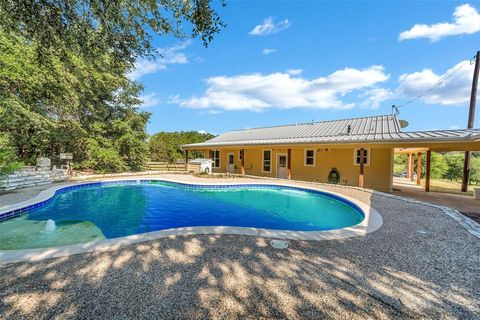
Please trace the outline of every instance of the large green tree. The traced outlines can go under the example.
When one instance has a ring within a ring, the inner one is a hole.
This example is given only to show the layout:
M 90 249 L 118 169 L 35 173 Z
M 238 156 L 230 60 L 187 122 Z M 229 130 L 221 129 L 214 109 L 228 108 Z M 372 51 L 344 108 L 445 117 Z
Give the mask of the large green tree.
M 202 133 L 195 131 L 187 131 L 185 132 L 160 132 L 153 135 L 150 139 L 149 143 L 150 159 L 153 161 L 160 161 L 173 162 L 184 157 L 180 146 L 184 144 L 204 142 L 214 137 L 214 134 Z M 189 153 L 189 158 L 204 157 L 203 152 L 193 151 Z
M 9 142 L 9 138 L 6 134 L 0 133 L 0 186 L 2 183 L 1 179 L 7 175 L 13 172 L 21 167 L 22 163 L 17 161 L 15 150 L 11 146 Z
M 36 45 L 18 36 L 0 32 L 0 108 L 4 115 L 0 120 L 0 130 L 10 135 L 20 157 L 27 163 L 34 163 L 36 158 L 41 155 L 50 157 L 55 161 L 60 152 L 72 152 L 78 167 L 87 167 L 102 171 L 119 171 L 127 169 L 137 170 L 141 168 L 147 156 L 147 150 L 145 127 L 150 115 L 136 110 L 140 101 L 138 97 L 141 86 L 127 79 L 125 75 L 128 69 L 127 64 L 121 71 L 118 65 L 113 66 L 109 55 L 105 54 L 97 59 L 86 59 L 70 51 L 67 56 L 55 54 L 53 49 L 47 63 L 38 61 L 36 54 Z M 110 159 L 113 164 L 106 164 Z
M 172 35 L 178 37 L 200 37 L 206 46 L 223 24 L 209 1 L 201 0 L 169 1 L 141 0 L 124 1 L 72 0 L 22 0 L 14 1 L 0 0 L 0 111 L 3 115 L 0 119 L 0 131 L 7 134 L 18 156 L 28 164 L 33 163 L 38 156 L 49 156 L 55 162 L 60 152 L 73 152 L 76 168 L 89 168 L 104 172 L 127 170 L 140 170 L 148 155 L 147 137 L 145 128 L 150 114 L 137 110 L 142 85 L 129 80 L 125 75 L 133 69 L 136 60 L 140 57 L 154 58 L 156 53 L 152 43 L 153 35 Z
M 61 0 L 0 0 L 0 19 L 3 29 L 8 32 L 12 32 L 21 36 L 29 41 L 34 41 L 38 44 L 37 51 L 40 57 L 48 57 L 51 49 L 68 52 L 78 52 L 83 56 L 92 56 L 101 55 L 107 52 L 111 55 L 113 60 L 123 62 L 128 61 L 133 64 L 138 57 L 155 54 L 155 49 L 152 45 L 153 35 L 173 35 L 179 37 L 200 37 L 206 45 L 212 40 L 213 35 L 221 29 L 223 23 L 216 12 L 212 7 L 210 0 L 184 0 L 180 1 L 156 0 Z
M 431 178 L 438 179 L 443 178 L 448 169 L 448 164 L 445 159 L 443 155 L 432 151 L 431 156 Z M 408 158 L 406 154 L 402 154 L 398 155 L 395 155 L 394 160 L 394 173 L 401 173 L 405 171 L 407 166 L 406 163 Z M 425 175 L 426 159 L 425 153 L 422 159 L 422 179 Z M 415 160 L 414 165 L 415 169 L 417 164 L 416 165 L 417 160 Z
M 444 155 L 444 158 L 448 166 L 446 171 L 443 175 L 443 177 L 452 181 L 455 180 L 462 179 L 463 175 L 464 157 L 464 152 L 463 154 L 458 152 L 449 152 Z

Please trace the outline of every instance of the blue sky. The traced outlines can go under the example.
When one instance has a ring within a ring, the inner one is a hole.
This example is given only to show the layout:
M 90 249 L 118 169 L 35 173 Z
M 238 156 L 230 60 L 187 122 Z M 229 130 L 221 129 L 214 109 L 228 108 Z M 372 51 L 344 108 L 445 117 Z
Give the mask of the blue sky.
M 466 127 L 473 65 L 468 62 L 480 48 L 480 2 L 398 2 L 248 1 L 227 1 L 227 7 L 218 7 L 218 12 L 227 25 L 206 49 L 198 39 L 186 41 L 164 37 L 155 38 L 154 44 L 163 54 L 163 58 L 152 61 L 138 61 L 136 71 L 129 76 L 144 84 L 142 109 L 153 113 L 147 129 L 150 134 L 160 131 L 201 130 L 217 134 L 234 129 L 364 116 L 390 113 L 392 104 L 401 105 L 434 85 L 455 71 L 454 75 L 423 98 L 401 108 L 399 117 L 410 122 L 409 130 L 451 129 Z M 480 128 L 480 110 L 474 125 Z

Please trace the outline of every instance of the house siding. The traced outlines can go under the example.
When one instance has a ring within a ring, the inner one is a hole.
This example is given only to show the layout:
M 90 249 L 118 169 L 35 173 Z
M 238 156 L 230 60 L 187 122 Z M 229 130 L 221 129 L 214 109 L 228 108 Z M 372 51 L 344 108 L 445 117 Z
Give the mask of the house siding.
M 393 148 L 371 148 L 367 146 L 353 146 L 349 147 L 321 146 L 310 145 L 300 147 L 296 146 L 291 148 L 291 178 L 297 180 L 327 183 L 329 174 L 332 168 L 336 168 L 340 174 L 340 184 L 344 184 L 350 186 L 358 186 L 359 166 L 354 164 L 354 149 L 362 147 L 368 149 L 370 158 L 370 164 L 365 167 L 364 179 L 366 188 L 388 192 L 392 192 L 392 182 Z M 280 153 L 287 154 L 288 147 L 276 148 L 273 146 L 263 146 L 261 147 L 251 147 L 245 148 L 245 173 L 249 175 L 276 178 L 277 174 L 277 155 Z M 239 152 L 240 148 L 216 148 L 221 151 L 220 158 L 220 168 L 213 168 L 214 173 L 227 172 L 227 154 L 234 153 L 235 173 L 241 174 L 241 162 L 239 158 Z M 271 172 L 262 172 L 262 152 L 266 149 L 272 150 L 271 167 Z M 304 166 L 305 149 L 314 149 L 316 154 L 315 161 L 315 166 Z M 209 155 L 208 150 L 204 150 L 206 155 Z

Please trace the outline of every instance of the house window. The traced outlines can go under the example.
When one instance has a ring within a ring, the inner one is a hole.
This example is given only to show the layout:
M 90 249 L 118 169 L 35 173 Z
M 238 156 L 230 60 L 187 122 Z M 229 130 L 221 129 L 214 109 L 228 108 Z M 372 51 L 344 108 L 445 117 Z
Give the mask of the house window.
M 355 150 L 354 148 L 354 164 L 356 165 L 360 165 L 360 148 L 356 148 Z M 370 150 L 365 148 L 364 151 L 364 165 L 367 165 L 367 167 L 370 163 Z
M 305 149 L 304 160 L 304 164 L 305 166 L 309 166 L 314 167 L 315 165 L 315 150 L 313 149 Z
M 271 157 L 272 151 L 270 150 L 263 150 L 263 162 L 262 171 L 265 172 L 271 172 Z
M 239 157 L 238 157 L 240 161 L 243 159 L 243 154 L 242 150 L 239 150 Z
M 211 150 L 210 153 L 210 157 L 213 161 L 213 167 L 215 168 L 219 168 L 220 166 L 220 150 Z

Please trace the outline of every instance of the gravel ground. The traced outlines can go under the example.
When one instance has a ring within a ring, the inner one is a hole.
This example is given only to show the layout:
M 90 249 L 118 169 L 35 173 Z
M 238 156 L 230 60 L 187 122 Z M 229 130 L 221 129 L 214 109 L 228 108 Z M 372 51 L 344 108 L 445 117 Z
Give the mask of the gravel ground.
M 286 250 L 277 250 L 270 247 L 267 239 L 244 236 L 185 236 L 168 238 L 127 246 L 115 251 L 82 254 L 32 263 L 19 263 L 0 266 L 0 319 L 121 318 L 160 318 L 164 319 L 209 318 L 235 319 L 240 318 L 334 318 L 338 319 L 445 318 L 477 319 L 480 313 L 480 240 L 469 233 L 455 221 L 437 209 L 350 189 L 334 188 L 335 191 L 354 196 L 372 205 L 384 217 L 384 225 L 377 231 L 366 236 L 343 240 L 321 241 L 289 241 L 290 247 Z M 6 202 L 6 194 L 0 200 Z M 36 192 L 29 190 L 31 197 Z

